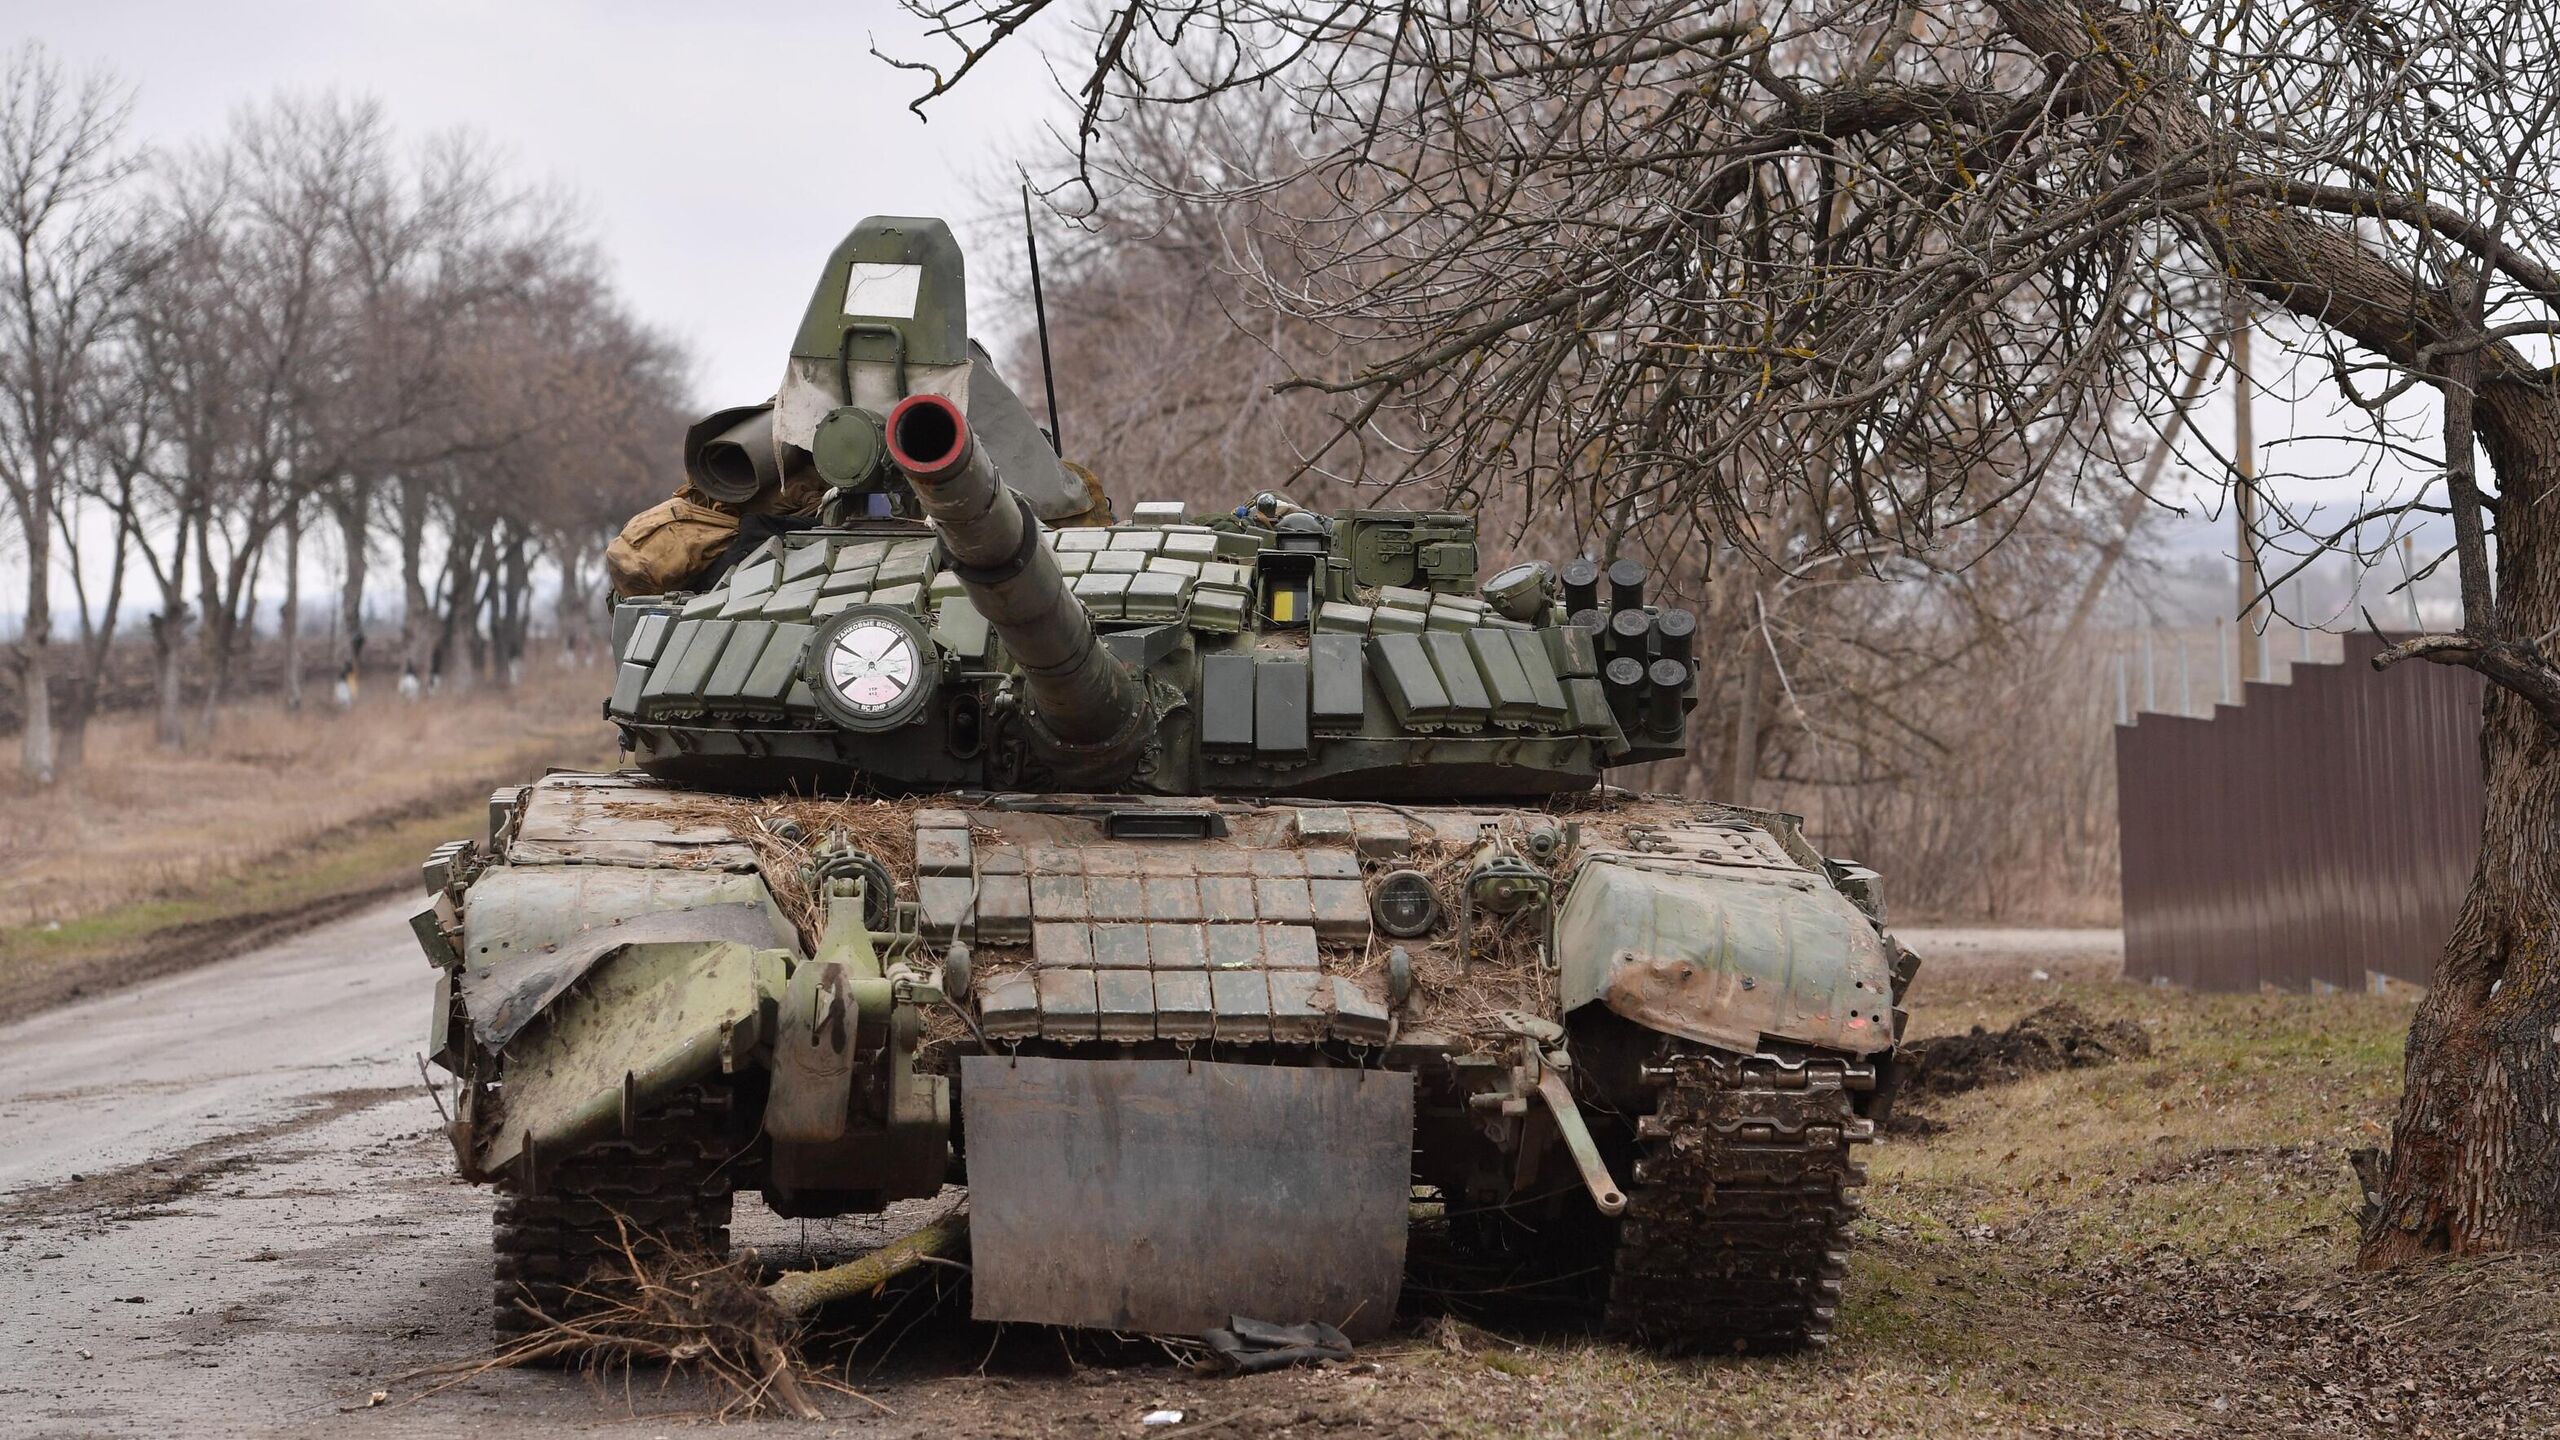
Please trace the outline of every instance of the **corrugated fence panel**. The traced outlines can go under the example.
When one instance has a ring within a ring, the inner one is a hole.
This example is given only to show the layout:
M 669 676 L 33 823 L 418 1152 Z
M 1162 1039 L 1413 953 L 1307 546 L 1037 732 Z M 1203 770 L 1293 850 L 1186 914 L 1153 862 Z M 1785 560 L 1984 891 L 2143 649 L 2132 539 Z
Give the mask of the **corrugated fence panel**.
M 2481 819 L 2479 728 L 2483 682 L 2465 669 L 2415 663 L 2379 675 L 2369 667 L 2380 640 L 2348 636 L 2342 665 L 2295 664 L 2288 684 L 2249 684 L 2238 706 L 2218 706 L 2210 719 L 2144 713 L 2116 730 L 2126 974 L 2206 989 L 2364 987 L 2377 975 L 2425 984 L 2470 878 Z

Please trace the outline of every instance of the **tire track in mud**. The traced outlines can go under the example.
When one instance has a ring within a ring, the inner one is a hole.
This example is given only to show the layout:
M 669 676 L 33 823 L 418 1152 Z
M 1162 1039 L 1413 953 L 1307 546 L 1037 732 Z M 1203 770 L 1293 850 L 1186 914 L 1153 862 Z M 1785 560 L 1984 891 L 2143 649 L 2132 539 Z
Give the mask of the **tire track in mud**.
M 413 1086 L 345 1088 L 304 1096 L 292 1114 L 206 1139 L 155 1157 L 30 1188 L 0 1199 L 0 1226 L 44 1226 L 86 1218 L 116 1223 L 152 1217 L 191 1197 L 218 1179 L 308 1156 L 308 1150 L 274 1148 L 280 1140 L 415 1093 Z

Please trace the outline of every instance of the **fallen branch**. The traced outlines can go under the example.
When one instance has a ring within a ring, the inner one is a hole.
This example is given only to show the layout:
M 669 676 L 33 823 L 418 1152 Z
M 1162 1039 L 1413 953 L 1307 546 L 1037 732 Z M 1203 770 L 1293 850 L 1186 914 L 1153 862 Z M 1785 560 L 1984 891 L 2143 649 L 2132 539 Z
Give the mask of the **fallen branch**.
M 957 1207 L 931 1223 L 853 1261 L 821 1270 L 787 1273 L 768 1286 L 755 1285 L 752 1256 L 720 1261 L 666 1253 L 625 1233 L 616 1271 L 573 1293 L 579 1310 L 571 1315 L 538 1314 L 543 1327 L 484 1359 L 417 1370 L 402 1380 L 433 1374 L 442 1380 L 414 1400 L 491 1370 L 565 1364 L 601 1369 L 618 1365 L 659 1365 L 700 1375 L 716 1396 L 715 1419 L 775 1410 L 806 1421 L 825 1418 L 810 1396 L 814 1388 L 849 1395 L 887 1413 L 875 1400 L 807 1368 L 799 1352 L 804 1318 L 822 1305 L 867 1295 L 901 1274 L 948 1259 L 967 1240 L 968 1216 Z
M 871 1294 L 888 1281 L 915 1268 L 947 1258 L 965 1244 L 969 1220 L 965 1210 L 954 1210 L 940 1219 L 855 1260 L 821 1270 L 787 1273 L 762 1290 L 785 1316 L 797 1317 L 823 1305 Z

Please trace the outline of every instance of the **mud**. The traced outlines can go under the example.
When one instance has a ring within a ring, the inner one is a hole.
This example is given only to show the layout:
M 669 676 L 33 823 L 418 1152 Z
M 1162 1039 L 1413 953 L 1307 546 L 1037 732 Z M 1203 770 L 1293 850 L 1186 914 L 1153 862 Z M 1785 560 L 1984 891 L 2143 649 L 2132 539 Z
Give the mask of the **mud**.
M 59 1183 L 32 1187 L 0 1201 L 0 1226 L 79 1218 L 112 1221 L 145 1218 L 191 1197 L 222 1178 L 280 1159 L 307 1158 L 309 1149 L 284 1145 L 286 1138 L 355 1111 L 390 1101 L 409 1093 L 401 1089 L 356 1088 L 319 1095 L 290 1117 L 189 1145 L 167 1155 L 90 1174 L 75 1172 Z
M 2088 1068 L 2151 1054 L 2151 1040 L 2140 1024 L 2129 1020 L 2096 1021 L 2066 1001 L 2038 1008 L 2003 1030 L 1991 1031 L 1977 1025 L 1967 1034 L 1941 1036 L 1910 1042 L 1905 1051 L 1904 1094 L 1950 1095 L 2059 1070 Z
M 0 969 L 0 1024 L 19 1020 L 70 1002 L 94 997 L 156 978 L 258 951 L 374 907 L 391 895 L 407 896 L 415 887 L 415 876 L 405 869 L 366 886 L 267 911 L 183 924 L 157 931 L 143 940 L 102 950 L 23 959 Z

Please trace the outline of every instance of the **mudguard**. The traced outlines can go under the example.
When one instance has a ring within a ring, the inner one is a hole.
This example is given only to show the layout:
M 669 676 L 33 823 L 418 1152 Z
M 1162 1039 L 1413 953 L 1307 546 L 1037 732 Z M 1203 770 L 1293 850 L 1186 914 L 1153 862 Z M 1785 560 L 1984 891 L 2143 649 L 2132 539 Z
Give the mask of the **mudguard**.
M 1799 870 L 1707 865 L 1664 859 L 1612 856 L 1583 863 L 1556 926 L 1563 1006 L 1569 1012 L 1596 1002 L 1648 1028 L 1745 1053 L 1773 1038 L 1862 1055 L 1883 1050 L 1893 1043 L 1890 956 L 1872 921 L 1822 879 Z
M 462 990 L 476 1039 L 488 1050 L 503 1051 L 517 1035 L 609 953 L 635 944 L 724 941 L 756 946 L 772 946 L 772 934 L 762 907 L 741 901 L 642 914 L 625 923 L 585 929 L 557 947 L 506 957 L 464 972 Z
M 622 945 L 684 941 L 728 941 L 754 948 L 797 949 L 796 935 L 774 904 L 765 883 L 753 873 L 565 864 L 504 866 L 491 869 L 470 889 L 464 915 L 462 995 L 477 1040 L 490 1051 L 505 1051 L 517 1035 L 603 958 Z
M 630 1120 L 700 1079 L 720 1071 L 759 1042 L 768 1003 L 779 998 L 787 982 L 788 953 L 723 940 L 624 945 L 606 953 L 588 971 L 585 980 L 518 1033 L 505 1054 L 493 1120 L 478 1127 L 476 1168 L 492 1174 L 524 1160 L 538 1188 L 541 1154 L 564 1154 L 625 1129 Z
M 702 869 L 644 869 L 604 863 L 494 866 L 471 887 L 464 911 L 460 990 L 474 1041 L 500 1057 L 496 1106 L 474 1127 L 472 1167 L 485 1175 L 514 1165 L 529 1152 L 562 1154 L 620 1128 L 627 1105 L 645 1108 L 709 1073 L 754 1042 L 768 1002 L 779 996 L 798 939 L 755 873 Z
M 795 948 L 795 932 L 773 903 L 762 878 L 752 871 L 588 863 L 532 864 L 512 863 L 485 870 L 469 889 L 462 919 L 465 971 L 481 969 L 509 958 L 561 947 L 583 933 L 622 927 L 640 915 L 729 904 L 754 905 L 767 916 L 765 947 Z

